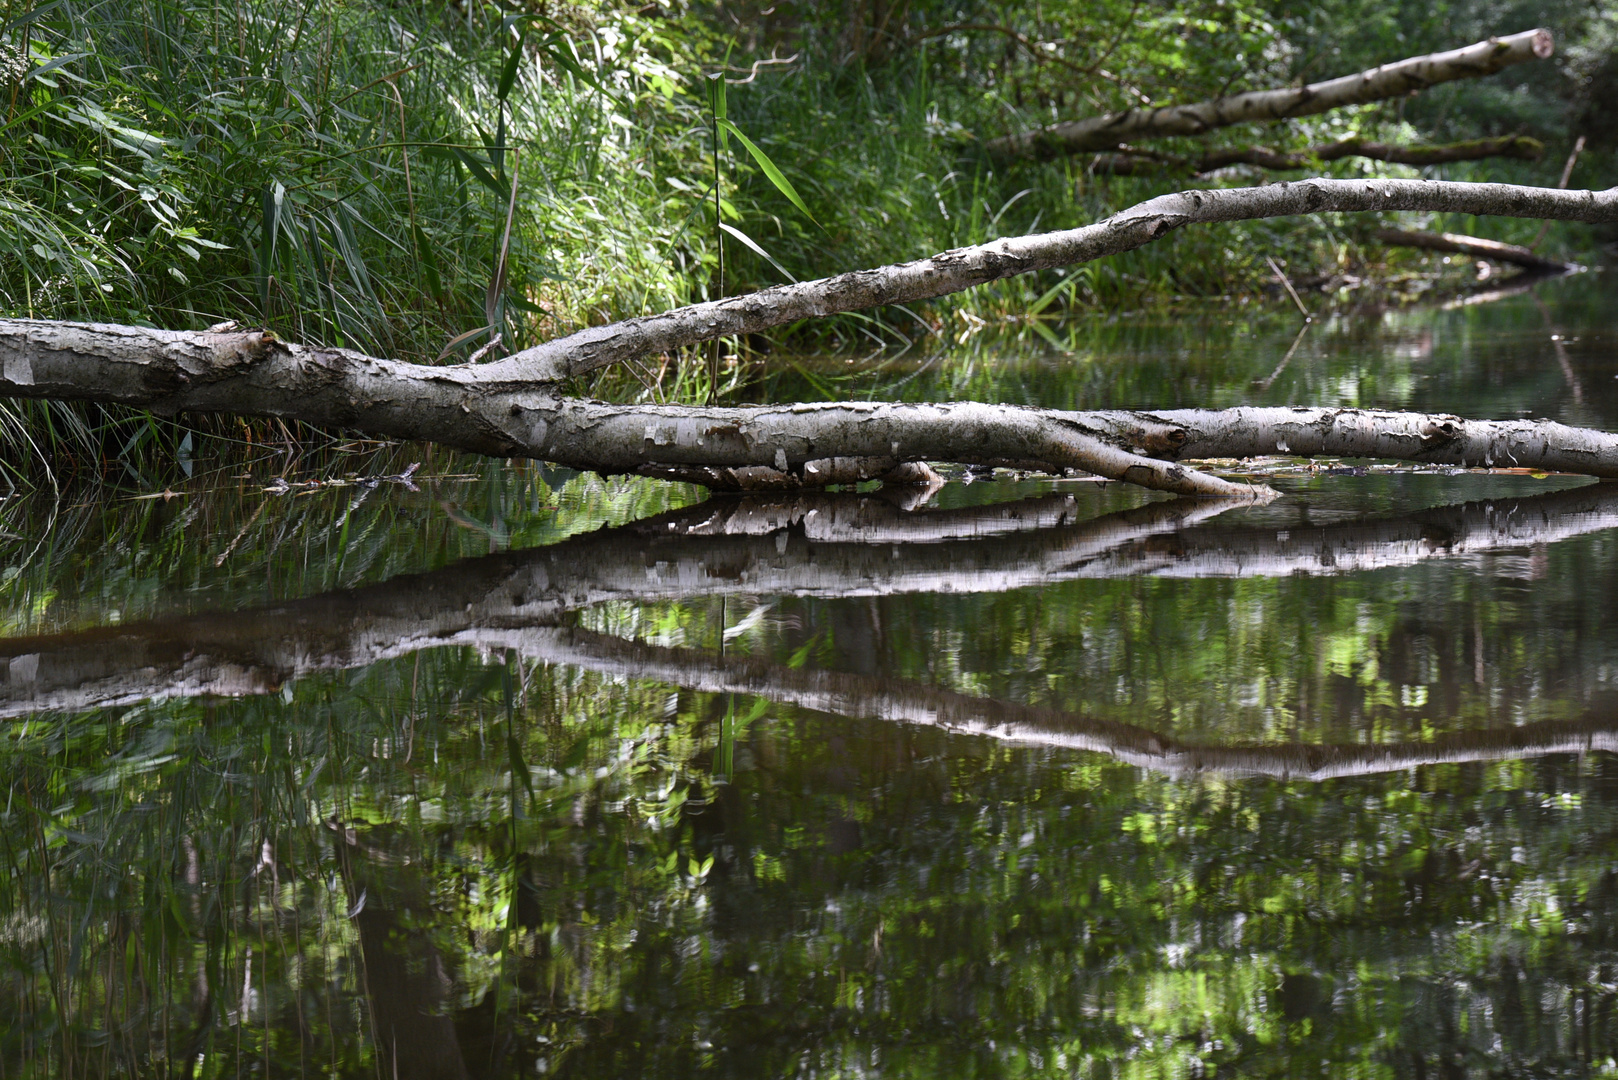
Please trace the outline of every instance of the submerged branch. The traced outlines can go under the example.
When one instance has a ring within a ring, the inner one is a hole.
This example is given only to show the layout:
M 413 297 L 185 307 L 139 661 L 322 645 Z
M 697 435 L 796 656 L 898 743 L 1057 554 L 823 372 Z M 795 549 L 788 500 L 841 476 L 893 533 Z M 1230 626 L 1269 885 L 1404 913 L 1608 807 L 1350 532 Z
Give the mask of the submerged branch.
M 1383 229 L 1376 233 L 1377 240 L 1386 245 L 1412 248 L 1464 255 L 1476 258 L 1513 264 L 1538 273 L 1566 273 L 1576 269 L 1568 264 L 1538 255 L 1527 247 L 1459 234 L 1419 232 Z
M 1492 74 L 1514 64 L 1550 57 L 1555 47 L 1549 30 L 1537 29 L 1481 42 L 1459 49 L 1406 59 L 1354 74 L 1305 86 L 1256 91 L 1186 105 L 1135 109 L 1096 118 L 1055 124 L 1033 131 L 993 139 L 986 145 L 993 153 L 1022 156 L 1048 156 L 1115 149 L 1122 142 L 1142 138 L 1195 135 L 1244 122 L 1280 120 L 1319 114 L 1336 108 L 1397 98 L 1440 83 Z
M 375 585 L 242 611 L 217 612 L 121 624 L 81 632 L 0 639 L 0 717 L 46 710 L 76 711 L 174 697 L 251 695 L 274 692 L 293 679 L 446 646 L 509 648 L 541 656 L 555 639 L 547 634 L 581 609 L 613 600 L 646 603 L 730 595 L 834 598 L 937 592 L 1002 592 L 1075 580 L 1142 576 L 1278 577 L 1363 571 L 1445 558 L 1526 549 L 1618 525 L 1618 487 L 1591 485 L 1529 498 L 1468 503 L 1401 516 L 1324 525 L 1215 523 L 1233 503 L 1172 499 L 1081 521 L 1073 497 L 1057 495 L 1012 504 L 909 513 L 880 498 L 821 494 L 790 499 L 722 499 L 528 551 L 493 555 Z

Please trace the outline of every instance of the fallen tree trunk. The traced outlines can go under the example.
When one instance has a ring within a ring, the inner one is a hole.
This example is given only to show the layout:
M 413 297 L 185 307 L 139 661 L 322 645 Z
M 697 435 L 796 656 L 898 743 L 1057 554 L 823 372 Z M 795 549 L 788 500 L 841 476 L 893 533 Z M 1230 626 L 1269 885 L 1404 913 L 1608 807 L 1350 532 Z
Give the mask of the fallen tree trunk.
M 1377 241 L 1387 245 L 1466 255 L 1470 257 L 1513 264 L 1538 273 L 1567 273 L 1576 269 L 1568 264 L 1538 255 L 1527 247 L 1453 233 L 1437 233 L 1384 229 L 1376 232 Z
M 878 497 L 819 494 L 791 498 L 720 499 L 530 550 L 471 559 L 431 572 L 243 611 L 207 612 L 64 633 L 0 639 L 0 718 L 45 710 L 76 711 L 178 697 L 255 695 L 277 691 L 289 681 L 441 647 L 509 648 L 554 660 L 550 631 L 587 607 L 610 602 L 655 603 L 718 596 L 794 596 L 827 599 L 927 593 L 997 593 L 1080 580 L 1146 576 L 1247 578 L 1345 574 L 1489 552 L 1521 551 L 1618 526 L 1618 486 L 1590 485 L 1527 498 L 1490 500 L 1325 525 L 1219 522 L 1234 504 L 1192 499 L 1160 501 L 1082 521 L 1074 498 L 1057 494 L 1019 503 L 907 513 Z
M 738 407 L 612 404 L 560 396 L 548 388 L 495 389 L 477 378 L 487 369 L 425 367 L 282 344 L 266 333 L 187 334 L 125 327 L 0 321 L 0 381 L 15 394 L 142 404 L 161 411 L 248 412 L 431 441 L 501 457 L 523 456 L 602 473 L 637 473 L 732 490 L 813 487 L 890 475 L 903 463 L 937 461 L 1009 466 L 1055 473 L 1077 470 L 1180 494 L 1257 499 L 1274 496 L 1267 487 L 1234 482 L 1181 465 L 1180 461 L 1276 455 L 1382 458 L 1465 467 L 1508 466 L 1618 478 L 1618 435 L 1541 420 L 1472 421 L 1451 416 L 1352 409 L 1257 408 L 1077 412 L 972 403 L 825 403 Z
M 1292 152 L 1282 152 L 1263 147 L 1228 148 L 1210 151 L 1196 158 L 1149 152 L 1125 146 L 1116 154 L 1101 156 L 1088 170 L 1093 173 L 1128 175 L 1166 166 L 1186 169 L 1197 175 L 1240 164 L 1278 171 L 1305 169 L 1320 163 L 1354 157 L 1406 165 L 1419 166 L 1502 157 L 1521 160 L 1537 160 L 1544 152 L 1543 142 L 1526 136 L 1476 139 L 1436 146 L 1404 146 L 1354 138 Z
M 1595 192 L 1506 185 L 1417 180 L 1309 180 L 1253 187 L 1179 192 L 1148 200 L 1095 224 L 1076 229 L 998 240 L 983 245 L 946 251 L 929 258 L 769 289 L 582 330 L 476 369 L 483 380 L 560 380 L 646 354 L 664 353 L 719 337 L 757 333 L 794 322 L 880 306 L 923 301 L 1017 275 L 1083 263 L 1137 249 L 1187 225 L 1334 212 L 1441 212 L 1604 223 L 1618 220 L 1618 188 Z
M 777 288 L 578 332 L 492 364 L 435 368 L 280 342 L 268 331 L 178 333 L 119 326 L 0 320 L 0 395 L 116 403 L 170 415 L 183 412 L 270 416 L 406 439 L 426 440 L 494 456 L 530 457 L 601 473 L 636 473 L 736 489 L 817 486 L 888 476 L 907 463 L 939 461 L 1083 472 L 1181 494 L 1264 499 L 1272 492 L 1186 468 L 1178 460 L 1291 453 L 1385 457 L 1462 466 L 1503 462 L 1549 470 L 1618 477 L 1618 438 L 1547 423 L 1327 410 L 1308 422 L 1322 437 L 1286 450 L 1255 414 L 1076 413 L 975 404 L 852 403 L 721 408 L 609 404 L 562 396 L 555 382 L 637 356 L 837 312 L 935 297 L 997 279 L 1131 250 L 1186 224 L 1333 211 L 1424 210 L 1599 222 L 1618 220 L 1618 188 L 1597 193 L 1434 181 L 1314 181 L 1161 196 L 1087 228 L 1002 240 L 913 262 Z M 1399 426 L 1397 438 L 1378 433 Z
M 1048 156 L 1115 149 L 1122 142 L 1143 138 L 1198 135 L 1214 129 L 1246 122 L 1279 120 L 1319 114 L 1336 108 L 1396 98 L 1444 82 L 1489 75 L 1514 64 L 1550 57 L 1555 47 L 1549 30 L 1535 29 L 1445 52 L 1405 59 L 1355 74 L 1305 86 L 1250 92 L 1198 103 L 1157 108 L 1140 108 L 1086 120 L 1059 123 L 1034 131 L 997 138 L 985 144 L 992 153 L 1021 156 Z

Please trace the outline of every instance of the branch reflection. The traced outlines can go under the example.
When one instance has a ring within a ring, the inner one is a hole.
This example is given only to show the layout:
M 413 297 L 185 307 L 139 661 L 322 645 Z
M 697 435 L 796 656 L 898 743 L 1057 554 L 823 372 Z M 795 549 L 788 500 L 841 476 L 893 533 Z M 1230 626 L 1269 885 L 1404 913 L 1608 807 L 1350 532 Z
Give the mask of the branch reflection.
M 477 646 L 710 692 L 739 692 L 845 715 L 927 724 L 1019 742 L 1103 752 L 1138 766 L 1175 774 L 1204 772 L 1316 779 L 1400 769 L 1420 764 L 1618 748 L 1618 722 L 1564 722 L 1452 735 L 1415 744 L 1220 746 L 1186 744 L 1144 728 L 948 692 L 913 683 L 651 646 L 571 628 L 574 613 L 606 601 L 677 601 L 724 595 L 836 598 L 931 592 L 998 592 L 1084 578 L 1153 576 L 1238 578 L 1351 573 L 1522 550 L 1618 526 L 1618 486 L 1595 484 L 1536 496 L 1464 503 L 1400 515 L 1280 528 L 1228 513 L 1235 505 L 1211 500 L 1171 500 L 1081 520 L 1078 500 L 1062 494 L 969 509 L 913 511 L 877 496 L 820 494 L 790 499 L 720 499 L 537 549 L 468 560 L 436 571 L 253 610 L 206 613 L 64 634 L 0 639 L 0 715 L 114 706 L 170 697 L 262 695 L 312 673 L 353 668 L 437 646 Z

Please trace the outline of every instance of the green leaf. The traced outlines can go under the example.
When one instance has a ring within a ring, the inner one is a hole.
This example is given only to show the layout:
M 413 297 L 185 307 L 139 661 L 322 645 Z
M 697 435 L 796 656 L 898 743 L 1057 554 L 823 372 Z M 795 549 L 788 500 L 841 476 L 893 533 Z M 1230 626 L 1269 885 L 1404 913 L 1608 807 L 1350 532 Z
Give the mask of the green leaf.
M 721 119 L 718 123 L 721 130 L 727 130 L 736 137 L 758 164 L 766 176 L 781 193 L 785 195 L 799 211 L 818 225 L 791 183 L 767 155 L 749 139 L 730 121 Z
M 413 222 L 412 227 L 419 257 L 426 276 L 429 290 L 434 299 L 442 299 L 445 294 L 435 249 L 429 242 L 424 232 L 418 223 Z
M 742 231 L 721 221 L 718 227 L 734 237 L 766 261 L 791 282 L 795 284 L 799 281 L 772 256 L 756 242 Z
M 39 67 L 31 70 L 24 75 L 21 81 L 25 82 L 30 79 L 37 78 L 61 68 L 67 64 L 91 55 L 86 52 L 68 54 L 58 57 Z
M 449 147 L 450 152 L 482 183 L 495 193 L 498 197 L 504 198 L 509 194 L 506 186 L 499 183 L 482 161 L 458 147 Z
M 518 39 L 510 57 L 504 66 L 497 87 L 496 99 L 502 103 L 506 101 L 514 84 L 519 66 L 523 55 L 523 49 L 526 42 L 526 34 L 521 34 Z
M 726 121 L 728 111 L 725 80 L 723 71 L 708 76 L 709 82 L 709 102 L 714 118 L 722 123 Z
M 491 330 L 491 326 L 485 325 L 455 336 L 445 345 L 435 362 L 440 362 L 458 347 L 471 341 Z
M 508 735 L 507 740 L 508 760 L 513 777 L 521 783 L 531 802 L 535 797 L 531 773 L 523 757 L 520 744 L 514 735 Z
M 286 188 L 279 182 L 264 185 L 261 197 L 263 218 L 262 225 L 263 242 L 265 253 L 265 271 L 266 275 L 274 262 Z
M 1080 285 L 1093 285 L 1093 269 L 1089 267 L 1081 267 L 1069 273 L 1037 299 L 1025 313 L 1029 316 L 1036 316 L 1043 312 L 1052 302 L 1064 293 L 1072 294 Z
M 1029 316 L 1037 316 L 1059 296 L 1063 293 L 1073 290 L 1079 283 L 1079 278 L 1075 276 L 1065 278 L 1049 289 L 1030 306 L 1025 314 Z
M 64 0 L 52 0 L 54 1 L 32 10 L 12 20 L 4 25 L 3 31 L 8 34 L 29 24 L 40 19 L 56 9 L 62 7 Z
M 605 89 L 596 76 L 579 64 L 572 54 L 570 41 L 561 34 L 550 34 L 543 39 L 538 47 L 551 62 L 576 78 L 597 90 L 605 93 Z

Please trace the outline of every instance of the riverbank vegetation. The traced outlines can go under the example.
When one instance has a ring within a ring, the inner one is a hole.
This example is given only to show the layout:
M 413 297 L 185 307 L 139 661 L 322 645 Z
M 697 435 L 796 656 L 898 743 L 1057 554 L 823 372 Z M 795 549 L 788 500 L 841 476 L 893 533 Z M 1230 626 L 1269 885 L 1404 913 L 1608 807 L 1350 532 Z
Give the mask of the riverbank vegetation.
M 819 6 L 577 6 L 219 3 L 208 0 L 68 1 L 6 10 L 6 142 L 0 154 L 0 314 L 193 329 L 232 319 L 299 341 L 418 361 L 489 359 L 586 326 L 798 278 L 812 278 L 1004 237 L 1083 225 L 1160 192 L 1301 175 L 1241 163 L 1193 178 L 1182 163 L 1225 147 L 1296 153 L 1357 138 L 1404 146 L 1523 135 L 1543 142 L 1545 153 L 1416 167 L 1354 156 L 1310 161 L 1307 175 L 1455 178 L 1554 185 L 1574 137 L 1591 136 L 1571 186 L 1601 188 L 1614 182 L 1610 138 L 1595 102 L 1612 76 L 1613 13 L 1583 4 L 1508 12 L 1480 6 L 1317 5 L 1307 14 L 1257 2 L 1070 5 L 1024 10 L 927 4 Z M 1224 224 L 1089 267 L 1010 279 L 930 304 L 780 330 L 774 341 L 830 349 L 1036 315 L 1115 311 L 1167 300 L 1228 300 L 1278 288 L 1276 269 L 1300 285 L 1342 292 L 1421 256 L 1391 255 L 1375 241 L 1376 219 L 1323 215 L 1316 220 Z M 1156 140 L 1126 168 L 1093 154 L 1022 160 L 990 152 L 994 138 L 1066 119 L 1316 80 L 1538 24 L 1559 35 L 1557 57 L 1391 101 L 1200 137 Z M 2 428 L 14 452 L 57 441 L 52 459 L 85 465 L 183 439 L 182 430 L 67 404 L 7 404 Z M 726 75 L 730 115 L 803 198 L 805 215 L 733 140 L 719 171 L 726 238 L 722 281 L 711 195 L 715 174 L 707 80 Z M 1426 215 L 1398 221 L 1529 244 L 1541 226 Z M 1555 225 L 1538 250 L 1588 263 L 1599 258 L 1599 232 Z M 700 365 L 665 365 L 655 396 L 697 400 L 710 389 Z M 593 390 L 612 396 L 654 395 L 621 372 Z M 214 426 L 216 436 L 264 438 L 255 421 Z M 720 371 L 733 395 L 753 375 L 734 363 Z

